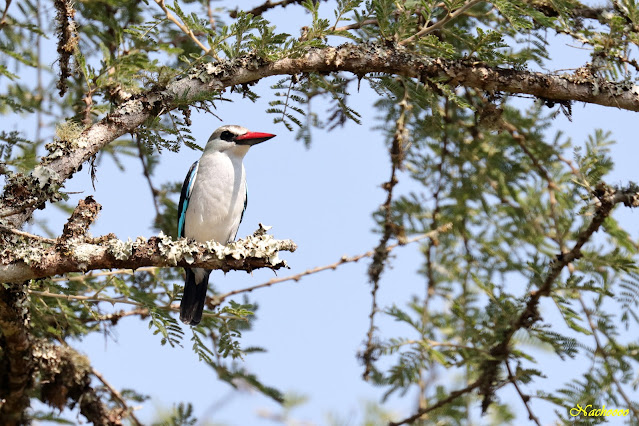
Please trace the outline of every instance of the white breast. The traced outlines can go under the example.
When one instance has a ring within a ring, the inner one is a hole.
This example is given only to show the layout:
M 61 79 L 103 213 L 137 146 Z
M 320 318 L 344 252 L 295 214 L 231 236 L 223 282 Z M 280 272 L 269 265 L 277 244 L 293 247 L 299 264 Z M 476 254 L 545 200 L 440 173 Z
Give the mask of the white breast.
M 200 160 L 196 178 L 194 183 L 185 217 L 185 236 L 201 242 L 211 240 L 225 244 L 233 239 L 239 225 L 246 197 L 245 173 L 241 158 L 219 152 L 204 154 Z

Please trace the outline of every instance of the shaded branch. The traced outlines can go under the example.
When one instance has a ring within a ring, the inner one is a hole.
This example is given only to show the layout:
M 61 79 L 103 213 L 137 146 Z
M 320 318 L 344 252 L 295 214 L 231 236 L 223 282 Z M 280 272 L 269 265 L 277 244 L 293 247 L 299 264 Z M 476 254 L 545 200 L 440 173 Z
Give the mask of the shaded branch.
M 0 330 L 2 334 L 0 341 L 1 356 L 0 361 L 1 370 L 0 381 L 0 424 L 9 426 L 27 423 L 25 410 L 29 407 L 30 401 L 28 392 L 33 385 L 33 377 L 34 363 L 31 351 L 32 340 L 28 327 L 29 318 L 27 307 L 27 300 L 23 285 L 15 285 L 8 288 L 0 285 Z

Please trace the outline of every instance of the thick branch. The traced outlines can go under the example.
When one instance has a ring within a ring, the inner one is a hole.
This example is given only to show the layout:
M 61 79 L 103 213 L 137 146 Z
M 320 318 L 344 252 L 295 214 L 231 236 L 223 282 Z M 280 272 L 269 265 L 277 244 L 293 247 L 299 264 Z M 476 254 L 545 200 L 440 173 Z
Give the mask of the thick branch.
M 375 44 L 345 44 L 339 47 L 311 48 L 305 55 L 268 62 L 253 56 L 246 56 L 215 64 L 207 63 L 191 71 L 188 76 L 172 83 L 163 91 L 154 90 L 138 95 L 121 105 L 99 122 L 84 131 L 74 140 L 50 144 L 52 153 L 41 161 L 30 177 L 16 176 L 9 178 L 0 205 L 0 218 L 4 218 L 6 227 L 18 228 L 29 218 L 35 209 L 44 207 L 45 202 L 55 198 L 58 187 L 104 146 L 124 134 L 132 132 L 149 118 L 197 100 L 208 94 L 213 95 L 227 87 L 256 81 L 268 76 L 298 74 L 302 72 L 328 72 L 347 71 L 362 76 L 369 73 L 390 73 L 423 80 L 434 79 L 446 81 L 450 86 L 465 86 L 492 92 L 521 93 L 558 101 L 578 101 L 639 111 L 639 87 L 626 82 L 616 83 L 593 77 L 581 77 L 573 75 L 552 75 L 521 70 L 494 68 L 481 63 L 464 60 L 455 61 L 421 56 L 394 44 L 379 45 Z
M 59 245 L 35 248 L 31 245 L 27 248 L 17 245 L 14 250 L 9 252 L 12 257 L 7 257 L 7 251 L 4 252 L 5 257 L 0 265 L 0 282 L 17 282 L 73 272 L 82 272 L 98 269 L 135 269 L 146 266 L 172 267 L 176 266 L 228 270 L 244 270 L 249 271 L 260 268 L 270 268 L 275 270 L 287 266 L 285 261 L 278 259 L 278 251 L 294 251 L 297 247 L 291 240 L 276 240 L 262 228 L 253 235 L 225 246 L 214 242 L 201 243 L 190 243 L 184 238 L 174 241 L 169 237 L 161 234 L 148 240 L 140 237 L 135 241 L 124 242 L 110 236 L 95 241 L 66 246 Z

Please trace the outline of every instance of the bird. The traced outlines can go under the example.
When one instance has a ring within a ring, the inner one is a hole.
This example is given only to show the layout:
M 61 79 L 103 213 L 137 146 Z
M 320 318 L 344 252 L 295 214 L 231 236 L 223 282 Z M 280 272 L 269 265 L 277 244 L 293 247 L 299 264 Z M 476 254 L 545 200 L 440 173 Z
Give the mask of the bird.
M 199 160 L 190 167 L 183 184 L 178 207 L 178 236 L 199 242 L 205 242 L 211 240 L 224 244 L 234 241 L 247 206 L 247 186 L 243 159 L 251 147 L 277 136 L 269 133 L 252 132 L 243 127 L 235 125 L 225 125 L 214 131 L 210 137 Z M 200 323 L 206 297 L 211 270 L 202 268 L 185 268 L 185 284 L 180 306 L 180 319 L 183 323 L 194 326 Z

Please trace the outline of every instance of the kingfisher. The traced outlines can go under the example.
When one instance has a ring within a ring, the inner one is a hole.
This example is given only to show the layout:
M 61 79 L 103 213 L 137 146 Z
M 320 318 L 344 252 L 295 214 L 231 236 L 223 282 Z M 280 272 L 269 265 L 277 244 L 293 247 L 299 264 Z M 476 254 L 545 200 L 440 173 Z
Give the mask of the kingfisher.
M 256 132 L 252 132 L 243 127 L 235 125 L 227 125 L 219 128 L 212 133 L 199 160 L 190 167 L 183 184 L 178 207 L 178 236 L 201 242 L 212 240 L 224 244 L 234 241 L 247 206 L 247 187 L 243 159 L 250 147 L 273 138 L 275 134 Z M 183 295 L 180 307 L 180 320 L 186 324 L 195 326 L 201 321 L 211 270 L 202 268 L 185 268 L 186 275 Z

